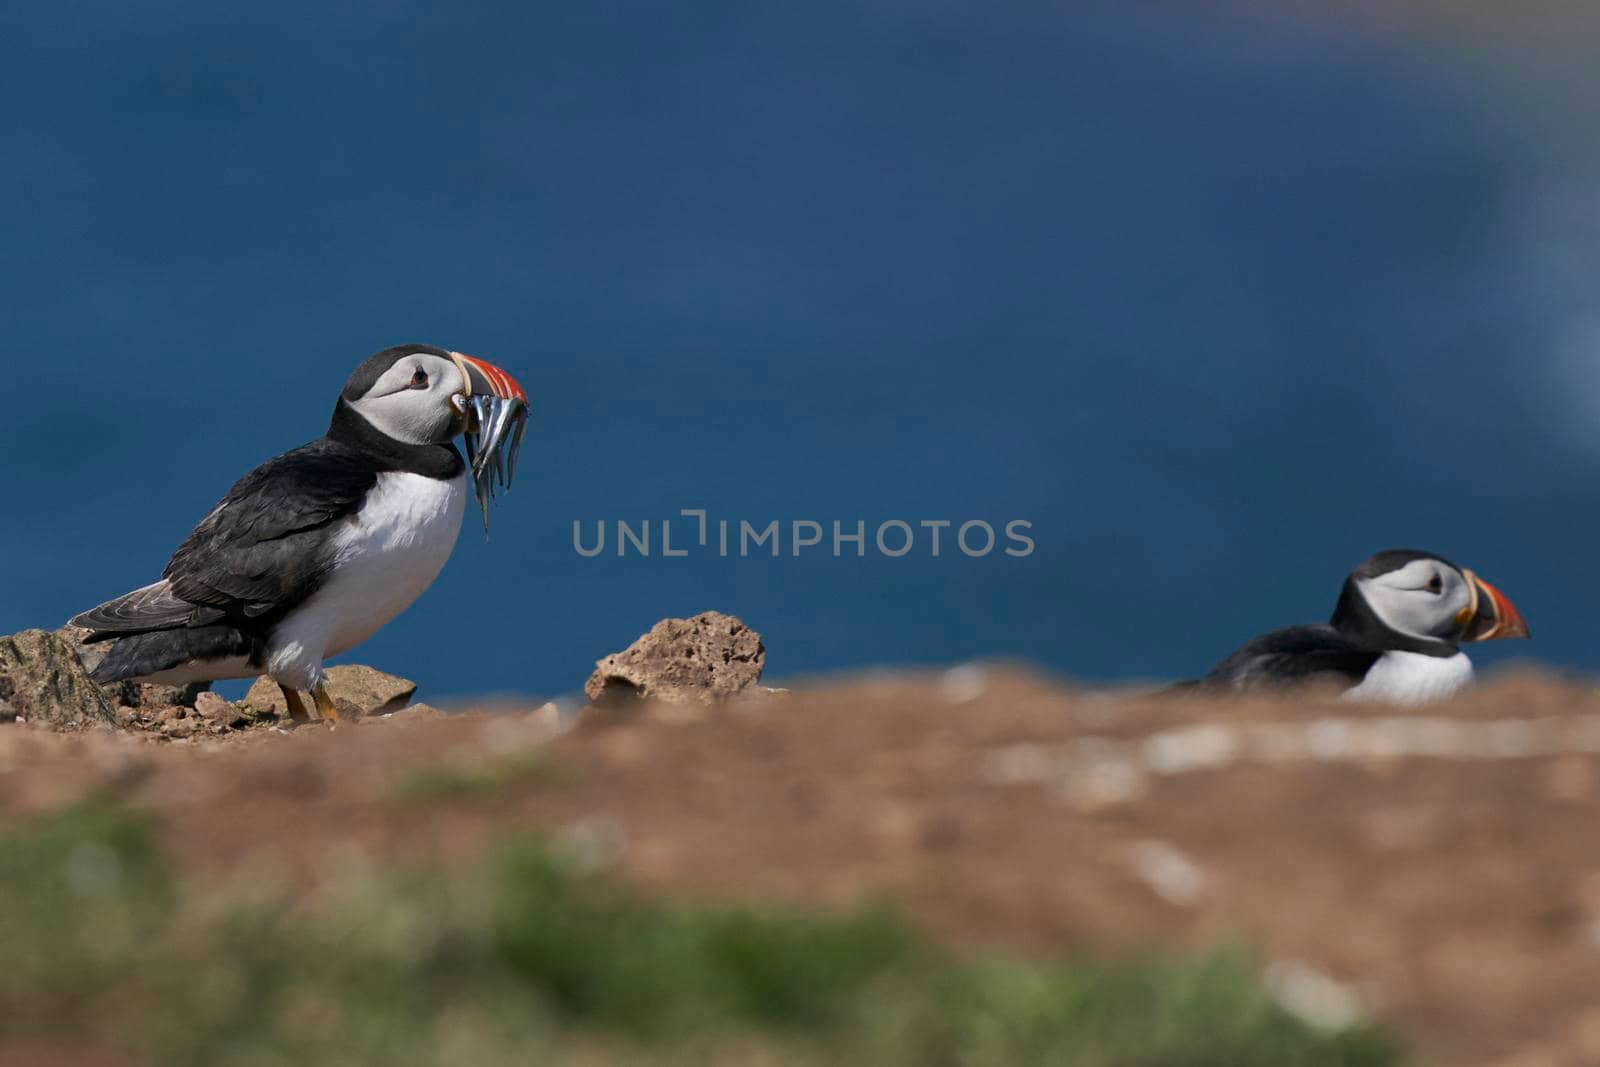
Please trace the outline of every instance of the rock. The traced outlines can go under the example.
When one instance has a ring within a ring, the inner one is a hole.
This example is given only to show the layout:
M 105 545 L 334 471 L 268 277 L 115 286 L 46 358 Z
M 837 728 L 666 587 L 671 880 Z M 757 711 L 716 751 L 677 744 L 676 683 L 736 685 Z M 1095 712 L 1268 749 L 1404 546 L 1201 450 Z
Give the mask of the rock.
M 357 716 L 352 708 L 350 712 L 351 717 L 363 725 L 373 725 L 399 723 L 413 723 L 428 719 L 449 718 L 449 713 L 421 702 L 413 702 L 397 710 L 362 716 Z M 340 704 L 341 712 L 344 713 L 346 705 Z
M 68 624 L 56 630 L 55 634 L 64 641 L 73 649 L 85 671 L 91 673 L 104 657 L 109 649 L 109 642 L 90 644 L 83 643 L 93 631 Z
M 215 726 L 226 729 L 241 726 L 247 723 L 251 717 L 248 711 L 241 706 L 226 700 L 216 693 L 203 692 L 197 695 L 195 702 L 195 710 L 201 717 Z
M 189 707 L 194 707 L 200 694 L 210 692 L 211 681 L 189 683 L 183 686 L 174 686 L 145 683 L 121 683 L 125 685 L 131 684 L 137 687 L 137 698 L 141 707 L 158 706 L 164 704 L 176 704 Z
M 258 715 L 275 715 L 280 718 L 287 716 L 287 704 L 278 685 L 265 676 L 260 676 L 253 683 L 241 703 L 251 712 Z
M 187 708 L 174 708 L 175 714 L 165 717 L 159 727 L 159 732 L 166 737 L 177 739 L 184 739 L 192 737 L 200 729 L 201 723 L 197 718 L 191 716 Z
M 87 674 L 70 644 L 55 634 L 42 630 L 29 630 L 0 639 L 0 699 L 11 716 L 58 727 L 78 727 L 98 723 L 116 725 L 118 721 L 112 703 Z
M 598 661 L 596 670 L 585 686 L 585 694 L 595 705 L 612 705 L 642 698 L 672 704 L 707 704 L 733 697 L 760 681 L 766 653 L 760 636 L 735 617 L 708 611 L 688 619 L 663 619 L 625 650 Z
M 126 680 L 122 682 L 102 686 L 109 699 L 122 706 L 149 709 L 171 706 L 194 707 L 200 694 L 210 692 L 210 682 L 198 682 L 183 686 L 170 686 Z
M 559 705 L 554 702 L 546 702 L 529 713 L 530 720 L 542 728 L 555 732 L 560 731 L 564 726 L 564 722 Z
M 342 715 L 351 714 L 357 717 L 385 715 L 404 709 L 417 689 L 414 682 L 361 665 L 347 665 L 328 668 L 326 678 L 326 688 Z M 263 675 L 252 685 L 243 702 L 247 709 L 258 714 L 274 714 L 281 718 L 287 716 L 287 707 L 279 685 Z

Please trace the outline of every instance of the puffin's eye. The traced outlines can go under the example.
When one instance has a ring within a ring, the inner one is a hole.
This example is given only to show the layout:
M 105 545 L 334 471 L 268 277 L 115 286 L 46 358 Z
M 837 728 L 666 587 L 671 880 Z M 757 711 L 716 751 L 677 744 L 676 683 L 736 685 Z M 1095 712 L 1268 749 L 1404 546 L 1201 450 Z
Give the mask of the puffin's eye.
M 1426 587 L 1431 592 L 1435 594 L 1441 594 L 1443 585 L 1442 578 L 1438 573 L 1435 573 L 1430 580 Z
M 429 379 L 426 371 L 420 368 L 416 369 L 410 382 L 410 388 L 423 388 L 427 387 Z

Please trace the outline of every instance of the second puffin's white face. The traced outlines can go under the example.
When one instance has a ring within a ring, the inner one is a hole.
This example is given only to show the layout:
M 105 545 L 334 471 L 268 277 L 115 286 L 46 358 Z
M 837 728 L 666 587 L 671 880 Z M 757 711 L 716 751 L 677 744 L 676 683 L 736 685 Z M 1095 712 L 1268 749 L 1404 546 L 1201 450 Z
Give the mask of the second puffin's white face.
M 1358 579 L 1358 587 L 1376 616 L 1392 629 L 1414 637 L 1453 639 L 1462 629 L 1462 615 L 1473 604 L 1467 578 L 1454 567 L 1436 559 L 1418 559 L 1394 570 L 1369 578 Z
M 371 385 L 362 395 L 349 401 L 350 405 L 378 430 L 396 440 L 415 445 L 439 444 L 448 441 L 462 432 L 463 424 L 460 410 L 452 399 L 463 392 L 463 373 L 452 360 L 432 353 L 415 352 L 401 355 Z

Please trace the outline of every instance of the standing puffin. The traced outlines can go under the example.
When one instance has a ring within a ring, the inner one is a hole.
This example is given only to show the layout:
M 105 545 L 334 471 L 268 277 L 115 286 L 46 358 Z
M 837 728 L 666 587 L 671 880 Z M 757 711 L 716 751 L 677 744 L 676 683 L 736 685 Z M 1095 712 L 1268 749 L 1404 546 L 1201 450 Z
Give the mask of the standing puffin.
M 91 676 L 102 685 L 128 679 L 177 685 L 266 674 L 282 687 L 292 718 L 310 718 L 297 690 L 308 690 L 325 720 L 340 717 L 324 687 L 324 660 L 358 645 L 410 605 L 435 580 L 457 540 L 471 482 L 485 511 L 495 475 L 508 487 L 511 467 L 502 465 L 500 447 L 508 444 L 512 464 L 526 418 L 526 394 L 512 376 L 484 361 L 429 345 L 405 345 L 381 350 L 360 365 L 345 384 L 324 437 L 269 460 L 240 479 L 179 546 L 159 580 L 72 618 L 72 625 L 92 630 L 86 641 L 110 644 Z M 469 468 L 452 441 L 464 434 L 473 463 Z
M 1329 624 L 1290 627 L 1258 637 L 1224 659 L 1198 684 L 1202 687 L 1239 691 L 1330 680 L 1344 685 L 1344 698 L 1415 704 L 1448 697 L 1472 683 L 1473 669 L 1459 643 L 1529 636 L 1528 626 L 1508 598 L 1473 573 L 1429 552 L 1393 550 L 1378 553 L 1356 568 L 1347 579 Z

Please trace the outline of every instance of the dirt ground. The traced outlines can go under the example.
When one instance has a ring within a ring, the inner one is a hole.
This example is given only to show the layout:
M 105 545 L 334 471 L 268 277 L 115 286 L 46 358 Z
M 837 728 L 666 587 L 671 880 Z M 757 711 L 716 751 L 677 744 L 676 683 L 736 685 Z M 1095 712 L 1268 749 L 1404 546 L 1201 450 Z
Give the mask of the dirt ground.
M 1450 705 L 1413 713 L 1307 697 L 1220 702 L 1191 696 L 1133 697 L 1077 692 L 1019 671 L 965 667 L 941 675 L 864 677 L 705 711 L 662 709 L 586 717 L 562 731 L 546 712 L 397 716 L 358 725 L 251 731 L 240 741 L 155 742 L 104 731 L 62 736 L 20 727 L 0 729 L 0 811 L 7 819 L 58 808 L 100 791 L 119 791 L 156 815 L 167 847 L 190 878 L 229 880 L 267 870 L 311 883 L 378 857 L 460 862 L 507 830 L 545 829 L 595 865 L 612 865 L 651 890 L 827 906 L 864 900 L 895 902 L 936 935 L 958 945 L 1000 946 L 1029 955 L 1167 950 L 1239 942 L 1258 948 L 1279 998 L 1305 1016 L 1334 1023 L 1368 1013 L 1392 1025 L 1430 1064 L 1547 1067 L 1600 1063 L 1600 691 L 1525 674 L 1501 679 Z

